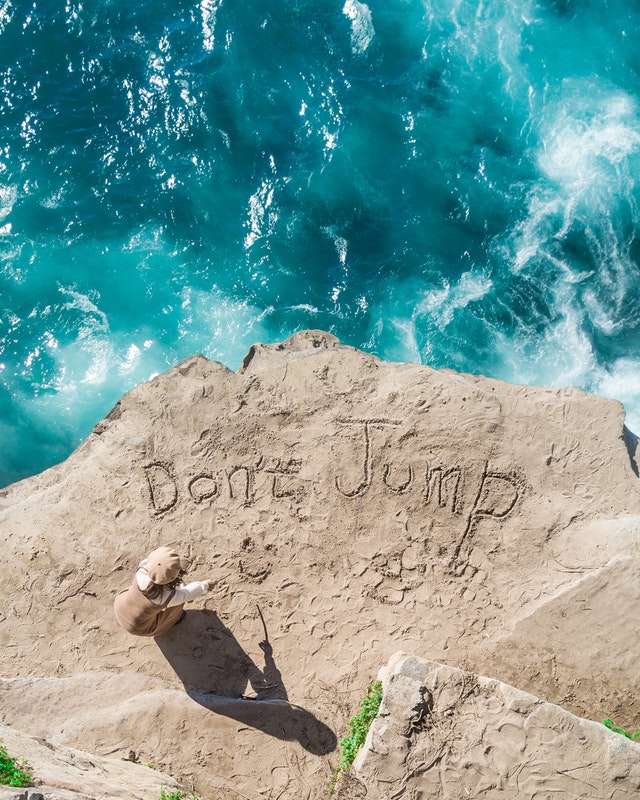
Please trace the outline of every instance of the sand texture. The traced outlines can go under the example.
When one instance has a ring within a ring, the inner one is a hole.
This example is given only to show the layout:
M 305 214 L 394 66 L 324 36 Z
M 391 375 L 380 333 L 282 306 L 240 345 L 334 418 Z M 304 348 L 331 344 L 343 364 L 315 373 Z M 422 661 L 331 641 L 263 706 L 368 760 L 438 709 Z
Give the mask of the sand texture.
M 588 720 L 612 717 L 618 726 L 639 729 L 640 489 L 633 436 L 625 430 L 622 405 L 571 389 L 530 388 L 408 364 L 389 364 L 340 343 L 329 334 L 308 330 L 278 345 L 254 345 L 238 373 L 196 355 L 127 394 L 65 463 L 0 492 L 0 527 L 4 544 L 0 585 L 0 704 L 3 722 L 27 734 L 103 756 L 125 759 L 132 750 L 165 772 L 193 784 L 203 797 L 281 800 L 323 797 L 339 756 L 338 744 L 370 681 L 395 652 L 402 651 L 504 682 Z M 157 640 L 132 637 L 119 628 L 112 612 L 113 596 L 131 582 L 140 559 L 159 544 L 173 544 L 185 558 L 192 578 L 218 577 L 217 589 L 191 604 L 182 624 Z

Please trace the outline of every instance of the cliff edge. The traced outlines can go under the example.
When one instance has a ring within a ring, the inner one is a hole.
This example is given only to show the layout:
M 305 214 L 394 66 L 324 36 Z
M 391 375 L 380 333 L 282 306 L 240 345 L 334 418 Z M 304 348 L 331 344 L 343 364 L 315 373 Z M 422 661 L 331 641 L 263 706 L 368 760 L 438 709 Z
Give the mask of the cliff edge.
M 634 437 L 625 430 L 622 405 L 572 389 L 532 388 L 410 364 L 391 364 L 344 345 L 328 333 L 308 330 L 276 345 L 254 345 L 237 373 L 197 355 L 128 393 L 66 462 L 0 492 L 0 523 L 4 543 L 0 585 L 0 692 L 3 722 L 25 733 L 103 756 L 123 758 L 132 750 L 167 773 L 191 781 L 205 798 L 322 798 L 339 756 L 336 747 L 369 681 L 398 649 L 502 681 L 587 719 L 615 718 L 616 724 L 638 730 L 640 647 L 634 625 L 640 601 L 640 491 Z M 185 621 L 157 641 L 133 638 L 119 628 L 111 611 L 115 593 L 129 585 L 140 559 L 158 544 L 172 544 L 189 560 L 191 577 L 220 576 L 217 590 L 190 605 Z

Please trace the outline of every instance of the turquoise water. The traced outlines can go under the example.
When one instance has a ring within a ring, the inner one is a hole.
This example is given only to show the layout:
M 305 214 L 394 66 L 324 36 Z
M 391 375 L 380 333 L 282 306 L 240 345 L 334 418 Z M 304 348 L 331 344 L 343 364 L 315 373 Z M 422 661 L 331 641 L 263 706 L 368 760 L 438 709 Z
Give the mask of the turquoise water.
M 0 448 L 0 485 L 9 483 L 64 459 L 126 390 L 197 351 L 236 370 L 253 341 L 274 342 L 307 327 L 328 329 L 344 341 L 391 360 L 410 360 L 532 385 L 574 385 L 624 402 L 630 429 L 640 432 L 640 46 L 640 7 L 625 0 L 493 0 L 489 3 L 458 0 L 295 1 L 225 0 L 130 2 L 119 0 L 0 0 Z

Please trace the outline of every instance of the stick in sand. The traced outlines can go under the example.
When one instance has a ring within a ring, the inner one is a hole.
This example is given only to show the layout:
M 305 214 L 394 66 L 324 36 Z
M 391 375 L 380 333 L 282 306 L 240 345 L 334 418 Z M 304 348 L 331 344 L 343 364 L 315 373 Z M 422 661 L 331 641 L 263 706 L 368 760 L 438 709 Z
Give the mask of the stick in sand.
M 260 607 L 256 604 L 256 607 L 261 620 L 264 631 L 265 639 L 266 642 L 269 642 L 267 630 L 264 618 L 261 611 Z

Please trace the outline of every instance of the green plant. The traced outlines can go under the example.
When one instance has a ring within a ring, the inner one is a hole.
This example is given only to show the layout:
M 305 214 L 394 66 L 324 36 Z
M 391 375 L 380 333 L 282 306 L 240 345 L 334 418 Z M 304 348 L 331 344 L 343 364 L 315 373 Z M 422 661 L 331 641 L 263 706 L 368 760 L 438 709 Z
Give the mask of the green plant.
M 351 733 L 340 741 L 341 753 L 341 762 L 333 774 L 329 788 L 329 794 L 333 793 L 337 782 L 341 776 L 352 764 L 360 747 L 364 744 L 369 729 L 379 709 L 383 695 L 382 682 L 378 680 L 367 686 L 365 697 L 360 705 L 360 713 L 352 717 L 349 724 Z
M 27 762 L 9 756 L 5 747 L 0 744 L 0 784 L 15 787 L 25 787 L 35 785 L 30 766 Z
M 163 787 L 160 794 L 160 800 L 202 800 L 194 793 L 179 789 L 169 789 L 165 791 L 165 788 Z
M 640 730 L 632 734 L 620 728 L 615 727 L 611 719 L 605 719 L 602 724 L 609 729 L 619 734 L 624 736 L 632 741 L 640 739 Z

